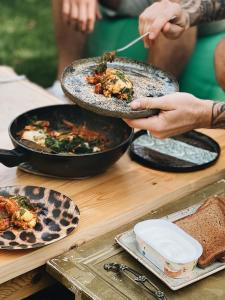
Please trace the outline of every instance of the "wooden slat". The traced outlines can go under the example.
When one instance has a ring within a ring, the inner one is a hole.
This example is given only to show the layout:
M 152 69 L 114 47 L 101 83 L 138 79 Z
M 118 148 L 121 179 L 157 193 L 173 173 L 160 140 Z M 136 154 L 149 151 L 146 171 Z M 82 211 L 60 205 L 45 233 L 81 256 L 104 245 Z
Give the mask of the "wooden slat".
M 0 285 L 0 300 L 18 300 L 23 299 L 41 290 L 54 284 L 55 280 L 47 274 L 43 267 L 39 268 L 31 271 L 16 278 L 4 283 L 4 284 Z
M 129 222 L 139 217 L 148 212 L 157 208 L 205 185 L 224 177 L 225 171 L 225 132 L 221 130 L 204 131 L 215 139 L 220 143 L 222 150 L 221 158 L 215 165 L 205 170 L 197 172 L 184 174 L 176 174 L 156 171 L 145 168 L 131 161 L 127 155 L 126 155 L 106 173 L 95 177 L 84 180 L 62 180 L 30 175 L 18 170 L 14 168 L 9 169 L 4 166 L 0 165 L 0 182 L 1 186 L 18 184 L 23 185 L 30 184 L 43 186 L 54 189 L 66 194 L 74 200 L 81 210 L 81 220 L 79 225 L 77 231 L 66 238 L 58 242 L 37 250 L 29 251 L 25 250 L 17 251 L 0 251 L 0 283 L 7 281 L 42 265 L 49 259 L 66 251 L 75 245 L 81 243 Z M 26 81 L 7 84 L 1 84 L 0 103 L 1 103 L 0 118 L 0 137 L 1 135 L 0 145 L 1 149 L 5 147 L 9 149 L 12 147 L 7 131 L 8 125 L 14 117 L 28 109 L 39 106 L 57 103 L 59 102 L 38 86 Z M 6 74 L 10 74 L 11 70 L 0 67 L 0 76 Z

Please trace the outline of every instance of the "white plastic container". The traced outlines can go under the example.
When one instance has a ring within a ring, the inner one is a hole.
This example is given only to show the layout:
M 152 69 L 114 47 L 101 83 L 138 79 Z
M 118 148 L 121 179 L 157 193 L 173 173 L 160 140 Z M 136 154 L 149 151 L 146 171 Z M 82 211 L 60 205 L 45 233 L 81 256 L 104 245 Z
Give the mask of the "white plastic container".
M 203 251 L 201 244 L 176 225 L 171 222 L 161 219 L 153 219 L 141 222 L 135 225 L 134 232 L 136 236 L 137 246 L 138 250 L 149 260 L 160 269 L 169 277 L 178 278 L 186 277 L 193 270 L 197 263 L 197 262 Z

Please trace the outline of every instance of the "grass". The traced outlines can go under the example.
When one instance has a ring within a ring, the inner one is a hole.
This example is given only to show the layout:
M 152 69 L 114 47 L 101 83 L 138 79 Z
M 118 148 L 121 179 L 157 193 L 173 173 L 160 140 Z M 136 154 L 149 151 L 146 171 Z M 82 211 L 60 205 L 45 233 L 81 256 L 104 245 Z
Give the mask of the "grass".
M 28 78 L 44 87 L 50 86 L 54 80 L 56 75 L 56 69 L 57 61 L 55 44 L 51 11 L 51 1 L 43 0 L 0 0 L 0 34 L 1 38 L 0 45 L 0 64 L 3 64 L 11 66 L 20 74 L 25 74 Z

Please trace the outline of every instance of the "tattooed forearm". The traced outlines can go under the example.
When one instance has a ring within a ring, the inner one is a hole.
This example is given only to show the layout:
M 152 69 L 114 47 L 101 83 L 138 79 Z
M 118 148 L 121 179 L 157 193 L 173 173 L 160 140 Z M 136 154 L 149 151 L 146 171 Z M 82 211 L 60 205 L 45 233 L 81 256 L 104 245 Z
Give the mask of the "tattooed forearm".
M 225 0 L 181 0 L 181 4 L 184 9 L 188 12 L 190 19 L 190 25 L 196 25 L 200 23 L 207 22 L 224 19 L 225 17 Z
M 212 111 L 212 121 L 211 128 L 221 128 L 225 129 L 225 103 L 214 102 L 213 104 Z

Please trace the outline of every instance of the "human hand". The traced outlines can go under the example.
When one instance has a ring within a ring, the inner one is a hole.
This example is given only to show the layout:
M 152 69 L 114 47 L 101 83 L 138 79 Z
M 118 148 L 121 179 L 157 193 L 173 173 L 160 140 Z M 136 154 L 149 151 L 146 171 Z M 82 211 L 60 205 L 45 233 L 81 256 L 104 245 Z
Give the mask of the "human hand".
M 97 0 L 62 0 L 62 11 L 63 19 L 66 23 L 83 32 L 91 32 L 93 31 L 96 19 L 100 19 L 101 17 L 101 13 L 100 13 Z
M 184 31 L 189 28 L 189 16 L 187 12 L 183 10 L 180 4 L 166 0 L 160 0 L 162 1 L 156 2 L 144 10 L 144 12 L 140 15 L 139 20 L 139 31 L 141 36 L 149 31 L 149 35 L 144 38 L 144 43 L 145 47 L 151 46 L 152 41 L 154 41 L 161 32 L 168 38 L 173 39 L 179 38 Z
M 131 120 L 126 119 L 124 120 L 130 127 L 148 130 L 151 134 L 157 138 L 161 139 L 177 135 L 198 128 L 210 128 L 211 125 L 213 101 L 207 100 L 201 100 L 187 93 L 176 93 L 168 95 L 157 98 L 144 98 L 133 101 L 130 105 L 132 109 L 136 110 L 145 109 L 160 109 L 160 113 L 155 116 L 147 118 Z

